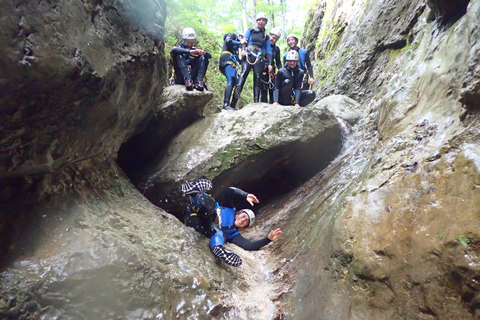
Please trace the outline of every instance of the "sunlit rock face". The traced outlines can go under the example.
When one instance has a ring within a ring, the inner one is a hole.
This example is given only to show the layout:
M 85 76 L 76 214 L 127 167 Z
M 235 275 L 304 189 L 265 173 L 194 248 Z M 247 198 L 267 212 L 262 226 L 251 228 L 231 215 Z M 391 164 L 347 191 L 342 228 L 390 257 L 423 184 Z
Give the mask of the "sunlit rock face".
M 143 183 L 144 195 L 154 203 L 174 214 L 181 216 L 184 206 L 179 187 L 183 181 L 206 177 L 214 181 L 216 195 L 231 185 L 243 188 L 265 200 L 272 196 L 282 194 L 291 190 L 327 166 L 341 150 L 342 142 L 342 128 L 334 116 L 326 108 L 315 105 L 303 108 L 288 106 L 276 106 L 265 104 L 251 104 L 238 111 L 221 113 L 204 118 L 186 129 L 169 144 L 164 157 Z
M 96 166 L 115 158 L 121 143 L 134 132 L 136 126 L 159 101 L 165 81 L 165 62 L 162 39 L 166 10 L 164 1 L 147 0 L 143 1 L 43 1 L 39 2 L 23 1 L 2 1 L 0 5 L 0 41 L 2 45 L 0 49 L 0 141 L 0 200 L 2 204 L 0 231 L 0 250 L 2 259 L 7 248 L 21 237 L 23 225 L 29 224 L 31 207 L 41 200 L 47 200 L 51 195 L 66 194 L 74 184 L 85 179 L 76 175 L 79 171 L 86 176 Z M 58 177 L 70 176 L 69 181 L 61 181 Z
M 155 166 L 155 161 L 160 161 L 162 155 L 162 151 L 173 137 L 184 129 L 203 116 L 205 106 L 213 99 L 213 93 L 209 91 L 187 91 L 184 85 L 175 85 L 165 88 L 163 92 L 161 103 L 146 116 L 142 122 L 137 128 L 137 133 L 122 145 L 118 154 L 117 161 L 127 175 L 134 184 L 138 183 L 146 172 L 148 172 L 149 166 Z
M 318 53 L 328 57 L 324 64 L 333 68 L 330 74 L 337 80 L 324 90 L 358 97 L 366 107 L 364 116 L 355 127 L 353 135 L 346 142 L 347 149 L 324 171 L 270 209 L 262 218 L 284 224 L 285 238 L 277 245 L 283 259 L 278 271 L 280 280 L 291 283 L 282 296 L 284 316 L 298 319 L 477 319 L 479 315 L 480 216 L 480 126 L 477 96 L 480 73 L 477 67 L 479 34 L 480 1 L 470 1 L 464 15 L 449 27 L 440 19 L 430 22 L 430 8 L 420 1 L 372 1 L 360 4 L 349 1 L 337 1 L 326 5 L 324 21 L 335 21 L 340 16 L 348 25 L 339 36 L 335 54 L 326 54 L 330 39 L 316 39 L 324 44 Z M 354 48 L 355 55 L 341 56 L 348 48 Z M 409 39 L 404 44 L 394 39 Z

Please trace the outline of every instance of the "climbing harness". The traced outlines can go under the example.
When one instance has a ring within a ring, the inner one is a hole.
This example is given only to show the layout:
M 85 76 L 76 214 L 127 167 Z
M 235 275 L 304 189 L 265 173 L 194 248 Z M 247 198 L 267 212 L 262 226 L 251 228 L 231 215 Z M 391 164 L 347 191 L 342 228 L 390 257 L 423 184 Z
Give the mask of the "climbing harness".
M 275 78 L 275 74 L 272 72 L 273 73 L 269 73 L 268 80 L 267 82 L 262 79 L 261 80 L 262 83 L 266 85 L 267 85 L 268 89 L 274 89 L 275 87 L 275 83 L 274 85 L 273 79 Z M 267 70 L 266 72 L 268 72 Z
M 258 47 L 249 46 L 246 51 L 247 55 L 246 59 L 249 64 L 253 66 L 254 65 L 261 59 L 263 59 L 263 57 L 261 49 L 257 48 Z M 255 58 L 255 61 L 252 63 L 250 62 L 249 55 Z

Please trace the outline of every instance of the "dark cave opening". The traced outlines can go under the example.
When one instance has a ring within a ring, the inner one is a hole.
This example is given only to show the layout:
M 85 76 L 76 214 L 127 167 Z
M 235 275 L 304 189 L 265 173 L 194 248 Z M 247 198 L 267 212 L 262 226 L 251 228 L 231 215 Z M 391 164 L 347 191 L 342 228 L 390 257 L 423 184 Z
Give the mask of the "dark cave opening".
M 274 200 L 289 193 L 326 168 L 337 156 L 340 152 L 342 147 L 342 137 L 340 127 L 327 129 L 319 136 L 306 142 L 295 142 L 282 147 L 266 151 L 247 160 L 240 166 L 227 170 L 214 179 L 214 197 L 219 201 L 224 190 L 230 186 L 235 186 L 255 195 L 259 198 L 260 204 L 255 206 L 255 212 Z M 244 201 L 236 201 L 236 208 L 250 208 L 249 204 Z
M 457 21 L 464 15 L 466 14 L 468 5 L 471 0 L 459 0 L 455 1 L 445 0 L 428 0 L 428 5 L 432 10 L 429 20 L 439 19 L 441 24 L 448 27 L 452 25 Z

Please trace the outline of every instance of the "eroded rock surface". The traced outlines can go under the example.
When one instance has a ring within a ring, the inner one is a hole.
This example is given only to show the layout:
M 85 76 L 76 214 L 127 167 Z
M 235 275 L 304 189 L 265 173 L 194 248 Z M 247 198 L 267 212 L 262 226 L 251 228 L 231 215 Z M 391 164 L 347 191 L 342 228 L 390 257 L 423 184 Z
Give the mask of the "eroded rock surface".
M 225 112 L 204 118 L 186 129 L 171 142 L 165 156 L 141 187 L 145 189 L 145 195 L 154 203 L 176 214 L 180 213 L 184 206 L 177 203 L 182 198 L 179 192 L 179 185 L 186 180 L 193 180 L 203 176 L 212 179 L 220 192 L 232 184 L 243 187 L 265 199 L 277 190 L 280 185 L 286 185 L 291 189 L 325 167 L 341 151 L 342 131 L 340 124 L 326 108 L 316 106 L 304 108 L 297 108 L 264 104 L 251 104 L 236 112 Z M 279 183 L 284 179 L 290 181 Z
M 10 243 L 19 239 L 23 225 L 28 224 L 32 206 L 51 195 L 64 193 L 70 187 L 55 179 L 58 172 L 61 177 L 74 164 L 81 162 L 87 172 L 89 160 L 92 166 L 115 158 L 121 143 L 134 131 L 136 126 L 157 103 L 160 98 L 165 78 L 165 61 L 162 38 L 166 10 L 164 1 L 147 0 L 143 1 L 110 1 L 102 3 L 95 1 L 48 1 L 34 2 L 2 1 L 0 5 L 1 24 L 0 39 L 0 89 L 2 93 L 0 99 L 0 182 L 2 209 L 0 213 L 1 229 L 0 250 L 2 258 Z
M 162 96 L 161 103 L 145 117 L 141 124 L 137 128 L 137 133 L 122 145 L 119 151 L 117 161 L 122 168 L 126 173 L 134 184 L 138 182 L 145 170 L 157 159 L 161 158 L 161 151 L 174 136 L 203 116 L 205 106 L 213 99 L 213 93 L 209 91 L 187 91 L 183 85 L 173 85 L 164 89 Z
M 351 1 L 337 1 L 322 21 L 333 21 L 341 14 L 350 21 L 337 45 L 341 52 L 356 38 L 371 44 L 376 38 L 385 44 L 385 31 L 373 32 L 366 39 L 363 32 L 374 25 L 381 26 L 386 21 L 394 22 L 384 30 L 395 31 L 406 30 L 411 40 L 402 48 L 387 45 L 362 67 L 362 57 L 368 56 L 371 48 L 358 46 L 356 54 L 345 60 L 336 53 L 326 63 L 338 67 L 333 73 L 342 75 L 363 70 L 366 81 L 352 82 L 346 88 L 335 82 L 330 89 L 344 94 L 363 92 L 368 114 L 358 122 L 352 140 L 346 140 L 347 150 L 319 175 L 271 208 L 266 208 L 262 218 L 269 223 L 284 226 L 285 236 L 277 245 L 283 259 L 279 266 L 279 281 L 287 282 L 294 278 L 292 286 L 283 290 L 282 298 L 284 315 L 297 319 L 477 319 L 479 315 L 479 230 L 480 124 L 474 100 L 467 100 L 468 92 L 475 96 L 479 73 L 475 65 L 478 41 L 480 1 L 470 1 L 465 15 L 448 29 L 441 19 L 429 23 L 430 11 L 421 9 L 422 3 L 370 1 L 364 11 Z M 471 101 L 464 109 L 459 101 Z M 388 17 L 395 12 L 396 18 Z

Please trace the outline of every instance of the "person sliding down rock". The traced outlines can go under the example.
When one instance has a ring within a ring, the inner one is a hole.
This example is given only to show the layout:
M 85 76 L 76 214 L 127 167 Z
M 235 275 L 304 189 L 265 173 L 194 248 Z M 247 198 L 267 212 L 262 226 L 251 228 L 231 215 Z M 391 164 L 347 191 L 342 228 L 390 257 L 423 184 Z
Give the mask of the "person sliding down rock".
M 205 88 L 204 79 L 211 55 L 211 54 L 201 49 L 194 47 L 194 43 L 196 39 L 196 35 L 194 29 L 190 28 L 185 28 L 182 33 L 182 39 L 178 46 L 172 48 L 171 53 L 170 51 L 174 70 L 174 83 L 185 85 L 187 90 L 191 91 L 195 88 L 197 90 L 202 92 Z
M 229 187 L 226 191 L 224 196 L 220 205 L 221 223 L 219 226 L 222 229 L 218 231 L 210 238 L 210 247 L 213 255 L 222 260 L 229 265 L 236 267 L 240 266 L 242 262 L 241 258 L 236 254 L 229 251 L 224 248 L 225 241 L 233 243 L 247 250 L 258 250 L 264 246 L 277 239 L 283 234 L 280 228 L 271 231 L 267 237 L 256 241 L 250 241 L 246 239 L 239 233 L 238 229 L 245 228 L 253 225 L 255 221 L 255 216 L 252 210 L 248 209 L 242 209 L 237 211 L 234 205 L 234 198 L 243 198 L 252 206 L 259 202 L 256 196 L 234 187 Z
M 305 106 L 312 102 L 315 98 L 315 92 L 311 90 L 302 90 L 302 82 L 304 75 L 304 71 L 298 67 L 299 55 L 297 51 L 292 50 L 287 52 L 286 60 L 287 62 L 286 67 L 282 68 L 278 71 L 275 83 L 274 98 L 274 104 L 290 105 L 301 106 Z

